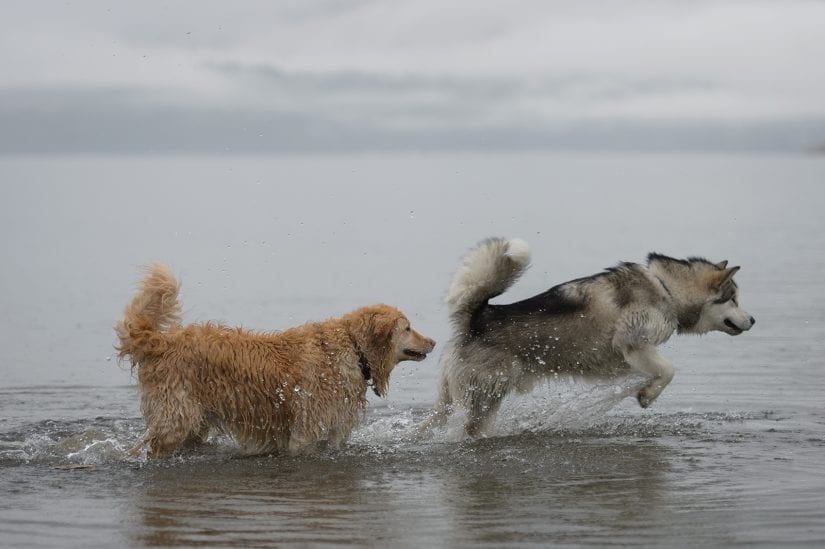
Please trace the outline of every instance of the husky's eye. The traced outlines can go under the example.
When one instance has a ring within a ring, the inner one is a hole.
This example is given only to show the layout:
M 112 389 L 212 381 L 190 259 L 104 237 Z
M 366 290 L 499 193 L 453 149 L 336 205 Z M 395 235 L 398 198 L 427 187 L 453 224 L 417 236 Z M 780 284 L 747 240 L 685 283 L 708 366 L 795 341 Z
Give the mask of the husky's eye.
M 730 297 L 722 296 L 712 302 L 716 304 L 721 304 L 732 303 L 737 306 L 738 306 L 737 297 L 734 295 Z

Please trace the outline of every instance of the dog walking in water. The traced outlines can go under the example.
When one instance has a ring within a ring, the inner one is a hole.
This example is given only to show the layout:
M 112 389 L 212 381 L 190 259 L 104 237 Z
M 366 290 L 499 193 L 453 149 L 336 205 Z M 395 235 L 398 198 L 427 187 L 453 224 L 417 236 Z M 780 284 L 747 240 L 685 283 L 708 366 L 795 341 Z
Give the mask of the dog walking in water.
M 672 380 L 675 368 L 656 348 L 674 334 L 703 334 L 714 330 L 737 336 L 755 325 L 755 319 L 739 306 L 737 285 L 732 278 L 740 267 L 727 267 L 727 261 L 714 263 L 701 258 L 676 259 L 655 253 L 649 254 L 646 265 L 624 262 L 599 274 L 563 283 L 529 299 L 505 305 L 488 304 L 490 299 L 503 293 L 524 273 L 530 262 L 529 244 L 519 239 L 492 238 L 484 241 L 464 258 L 446 296 L 454 332 L 443 353 L 439 395 L 434 411 L 420 431 L 444 424 L 456 403 L 467 411 L 466 432 L 473 437 L 484 434 L 494 420 L 503 398 L 514 391 L 527 391 L 544 378 L 560 375 L 597 379 L 616 377 L 635 371 L 648 375 L 650 380 L 637 392 L 638 403 L 646 409 Z
M 157 263 L 149 269 L 138 292 L 116 326 L 119 356 L 130 360 L 137 373 L 143 413 L 147 427 L 146 437 L 129 452 L 134 455 L 147 445 L 151 457 L 167 456 L 180 448 L 203 442 L 213 427 L 230 435 L 248 452 L 310 451 L 322 442 L 333 447 L 340 445 L 364 416 L 368 386 L 380 397 L 387 394 L 391 371 L 400 361 L 423 361 L 436 343 L 413 330 L 406 316 L 392 306 L 378 305 L 360 308 L 339 318 L 307 324 L 281 332 L 256 332 L 212 323 L 181 325 L 177 282 L 166 266 Z

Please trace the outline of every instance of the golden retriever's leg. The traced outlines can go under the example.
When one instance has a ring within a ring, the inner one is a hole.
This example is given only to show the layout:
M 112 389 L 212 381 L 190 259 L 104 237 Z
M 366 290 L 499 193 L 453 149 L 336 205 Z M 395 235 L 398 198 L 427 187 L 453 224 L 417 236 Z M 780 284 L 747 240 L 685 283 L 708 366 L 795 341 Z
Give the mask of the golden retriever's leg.
M 149 447 L 148 456 L 151 458 L 158 458 L 167 457 L 173 453 L 182 444 L 182 440 L 168 435 L 152 435 L 148 441 Z
M 353 429 L 353 425 L 344 423 L 333 427 L 328 431 L 327 438 L 327 447 L 331 449 L 339 449 L 349 437 Z
M 138 455 L 148 443 L 148 436 L 146 437 L 134 446 L 127 451 L 127 456 L 134 457 Z
M 198 431 L 190 434 L 188 438 L 182 442 L 181 446 L 187 448 L 194 448 L 205 443 L 208 438 L 209 432 L 209 426 L 205 425 Z
M 148 453 L 150 457 L 157 457 L 160 455 L 166 455 L 174 451 L 175 447 L 167 451 L 163 451 L 163 446 L 171 444 L 171 438 L 157 435 L 150 430 L 143 439 L 127 451 L 127 455 L 134 458 L 142 452 L 144 448 L 149 447 Z M 173 446 L 192 444 L 196 443 L 196 437 L 200 437 L 200 432 L 196 435 L 193 435 L 188 438 L 179 444 L 174 444 Z M 169 441 L 165 444 L 162 442 L 165 440 Z
M 332 429 L 328 432 L 327 439 L 327 447 L 334 450 L 340 448 L 343 441 L 345 437 L 341 435 L 340 431 L 336 429 Z
M 294 454 L 305 454 L 310 453 L 317 448 L 317 441 L 300 437 L 293 436 L 289 438 L 288 449 L 289 453 Z
M 188 399 L 146 399 L 144 401 L 144 414 L 149 431 L 143 444 L 149 444 L 149 457 L 161 457 L 168 456 L 181 447 L 202 437 L 206 426 L 200 406 Z
M 205 441 L 200 431 L 193 432 L 179 426 L 171 430 L 160 433 L 154 433 L 149 436 L 148 443 L 150 448 L 149 453 L 149 457 L 155 458 L 169 456 L 177 450 L 183 448 L 191 448 Z

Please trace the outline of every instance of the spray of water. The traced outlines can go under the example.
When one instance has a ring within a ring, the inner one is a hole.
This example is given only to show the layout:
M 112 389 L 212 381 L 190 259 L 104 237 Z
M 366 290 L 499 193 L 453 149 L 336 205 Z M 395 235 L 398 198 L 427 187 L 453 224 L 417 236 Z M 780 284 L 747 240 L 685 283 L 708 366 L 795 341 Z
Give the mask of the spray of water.
M 485 436 L 489 439 L 501 439 L 528 434 L 599 437 L 685 435 L 702 431 L 707 423 L 725 424 L 764 419 L 733 412 L 702 414 L 684 411 L 666 413 L 648 410 L 640 412 L 633 398 L 644 380 L 640 377 L 629 377 L 609 385 L 575 381 L 556 381 L 538 386 L 528 394 L 512 395 L 505 400 L 493 426 Z M 80 468 L 119 463 L 144 464 L 148 461 L 145 450 L 139 456 L 129 456 L 128 451 L 144 434 L 145 426 L 140 418 L 99 418 L 64 422 L 49 420 L 28 425 L 12 432 L 0 433 L 0 465 L 38 464 L 66 468 Z M 465 415 L 459 407 L 444 426 L 435 429 L 429 437 L 418 437 L 418 427 L 430 412 L 426 407 L 411 408 L 387 405 L 373 408 L 342 450 L 321 451 L 333 456 L 338 452 L 376 455 L 434 451 L 433 445 L 461 444 L 469 440 L 464 430 Z M 236 457 L 242 453 L 228 436 L 214 432 L 207 444 L 171 459 L 185 461 Z

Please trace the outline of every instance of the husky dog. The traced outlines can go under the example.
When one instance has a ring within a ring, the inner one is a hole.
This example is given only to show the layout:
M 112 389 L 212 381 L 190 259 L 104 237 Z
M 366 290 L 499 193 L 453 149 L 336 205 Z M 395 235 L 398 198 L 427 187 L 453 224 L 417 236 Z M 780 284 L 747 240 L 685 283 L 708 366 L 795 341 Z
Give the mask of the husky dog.
M 736 336 L 754 326 L 756 320 L 739 306 L 737 286 L 732 277 L 740 267 L 727 267 L 727 260 L 716 264 L 701 258 L 676 259 L 655 253 L 648 254 L 646 265 L 626 262 L 595 275 L 566 282 L 525 300 L 505 305 L 488 304 L 490 299 L 503 293 L 524 273 L 530 261 L 529 244 L 519 239 L 488 238 L 465 257 L 445 297 L 455 333 L 443 352 L 439 394 L 435 411 L 420 431 L 444 424 L 456 401 L 467 410 L 466 432 L 471 436 L 481 436 L 493 421 L 504 397 L 513 391 L 527 391 L 543 378 L 562 375 L 601 379 L 624 375 L 632 370 L 651 376 L 648 382 L 636 394 L 640 407 L 647 408 L 674 377 L 674 367 L 655 349 L 674 333 L 701 334 L 716 330 Z

